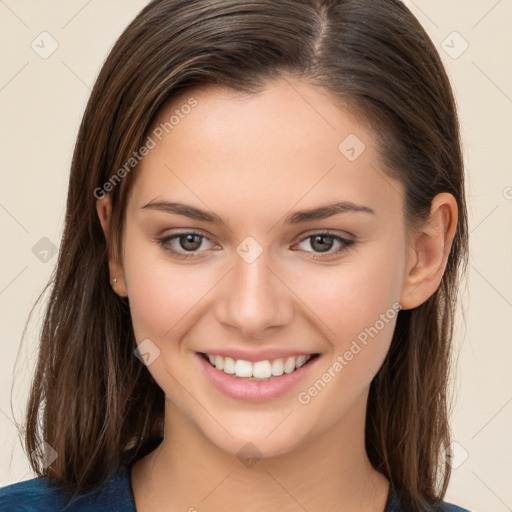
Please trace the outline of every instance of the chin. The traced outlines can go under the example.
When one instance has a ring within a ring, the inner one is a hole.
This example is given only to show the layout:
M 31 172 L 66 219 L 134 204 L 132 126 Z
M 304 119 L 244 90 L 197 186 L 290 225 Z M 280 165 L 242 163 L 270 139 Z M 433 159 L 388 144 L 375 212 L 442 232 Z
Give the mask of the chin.
M 299 448 L 302 444 L 307 442 L 306 435 L 302 436 L 297 432 L 291 432 L 284 429 L 278 434 L 276 426 L 280 422 L 276 422 L 272 428 L 266 429 L 255 429 L 248 431 L 246 426 L 238 430 L 231 429 L 232 438 L 223 431 L 221 435 L 214 435 L 219 433 L 217 432 L 210 435 L 206 432 L 202 433 L 207 436 L 208 441 L 224 452 L 238 458 L 245 464 L 245 459 L 256 460 L 282 456 L 290 453 Z

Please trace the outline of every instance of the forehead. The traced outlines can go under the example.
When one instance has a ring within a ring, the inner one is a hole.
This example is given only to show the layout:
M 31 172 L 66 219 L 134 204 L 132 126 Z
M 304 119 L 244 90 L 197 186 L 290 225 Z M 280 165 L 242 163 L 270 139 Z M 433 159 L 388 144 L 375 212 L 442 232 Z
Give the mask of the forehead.
M 197 87 L 186 91 L 163 106 L 149 134 L 155 145 L 135 170 L 136 180 L 132 190 L 133 199 L 140 204 L 156 198 L 180 200 L 188 199 L 199 206 L 198 199 L 209 206 L 224 207 L 236 202 L 263 214 L 262 208 L 270 213 L 271 205 L 280 206 L 273 213 L 277 214 L 299 202 L 302 208 L 317 206 L 319 200 L 349 200 L 365 204 L 371 202 L 374 209 L 401 208 L 400 184 L 389 185 L 392 180 L 384 175 L 380 156 L 377 151 L 374 135 L 329 92 L 301 81 L 284 79 L 270 82 L 257 94 L 247 94 L 220 87 Z

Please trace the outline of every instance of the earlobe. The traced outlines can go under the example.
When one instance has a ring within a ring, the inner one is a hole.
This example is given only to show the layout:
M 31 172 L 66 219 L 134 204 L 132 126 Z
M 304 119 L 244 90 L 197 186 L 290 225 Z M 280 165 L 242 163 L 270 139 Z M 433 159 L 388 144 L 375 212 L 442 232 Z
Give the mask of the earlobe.
M 423 226 L 413 234 L 400 301 L 403 309 L 411 309 L 420 305 L 435 293 L 441 282 L 456 231 L 457 221 L 457 204 L 455 198 L 450 193 L 440 193 L 433 199 L 429 217 Z
M 111 231 L 112 206 L 110 194 L 106 194 L 103 198 L 97 200 L 96 205 L 96 209 L 105 238 L 108 251 L 108 261 L 110 277 L 110 283 L 114 290 L 119 296 L 124 297 L 128 296 L 122 265 L 114 255 L 111 249 L 112 246 Z

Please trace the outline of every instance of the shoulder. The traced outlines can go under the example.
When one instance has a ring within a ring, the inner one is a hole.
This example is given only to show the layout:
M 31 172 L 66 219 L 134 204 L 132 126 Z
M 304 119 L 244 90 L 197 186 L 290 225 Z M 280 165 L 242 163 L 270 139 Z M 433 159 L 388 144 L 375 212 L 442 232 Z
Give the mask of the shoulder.
M 0 488 L 0 510 L 3 512 L 12 512 L 16 511 L 23 512 L 59 510 L 64 506 L 65 496 L 56 488 L 51 486 L 45 478 L 40 477 L 16 483 Z
M 471 512 L 468 510 L 453 504 L 444 502 L 445 501 L 441 501 L 431 508 L 431 512 Z
M 453 504 L 447 503 L 443 501 L 434 506 L 429 508 L 429 512 L 471 512 L 468 510 L 460 507 Z M 405 509 L 402 509 L 397 503 L 393 503 L 386 508 L 385 512 L 405 512 Z
M 444 502 L 440 505 L 439 512 L 471 512 L 468 510 L 452 504 L 444 503 Z M 437 508 L 436 511 L 438 510 Z
M 388 495 L 388 500 L 386 504 L 385 512 L 405 512 L 404 508 L 400 506 L 398 497 L 397 496 L 397 491 L 391 486 Z M 471 512 L 468 510 L 460 507 L 453 504 L 448 503 L 441 501 L 436 504 L 429 509 L 429 512 Z
M 49 483 L 48 479 L 40 477 L 6 486 L 0 488 L 0 511 L 5 512 L 98 512 L 105 510 L 120 512 L 136 512 L 126 467 L 121 466 L 113 477 L 106 482 L 98 489 L 72 499 L 58 487 Z

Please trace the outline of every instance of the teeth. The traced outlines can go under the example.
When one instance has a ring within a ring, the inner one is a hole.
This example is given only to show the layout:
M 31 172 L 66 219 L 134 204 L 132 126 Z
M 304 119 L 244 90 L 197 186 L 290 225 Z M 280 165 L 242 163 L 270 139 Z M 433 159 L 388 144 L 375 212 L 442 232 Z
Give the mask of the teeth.
M 262 379 L 266 378 L 270 378 L 272 375 L 270 362 L 267 360 L 257 362 L 252 365 L 252 371 L 253 377 Z
M 253 377 L 253 366 L 251 362 L 243 360 L 237 360 L 235 363 L 235 375 L 238 377 Z M 218 370 L 222 370 L 222 365 L 220 368 L 216 363 L 216 367 Z
M 288 374 L 294 371 L 295 370 L 296 362 L 295 358 L 293 357 L 288 357 L 284 363 L 284 372 Z
M 277 359 L 272 362 L 271 368 L 271 372 L 273 376 L 278 376 L 282 375 L 284 371 L 283 366 L 283 360 L 281 359 Z
M 234 374 L 235 372 L 235 361 L 231 358 L 229 357 L 225 357 L 227 358 L 224 358 L 224 366 L 223 371 L 228 374 Z
M 307 361 L 308 360 L 308 356 L 300 356 L 296 358 L 295 368 L 297 369 L 304 365 Z
M 220 370 L 240 378 L 247 378 L 251 380 L 266 380 L 283 375 L 283 373 L 289 374 L 304 365 L 312 356 L 310 355 L 304 355 L 292 357 L 275 359 L 271 361 L 267 360 L 259 361 L 254 363 L 244 360 L 235 360 L 229 357 L 224 357 L 217 355 L 206 354 L 211 364 Z

